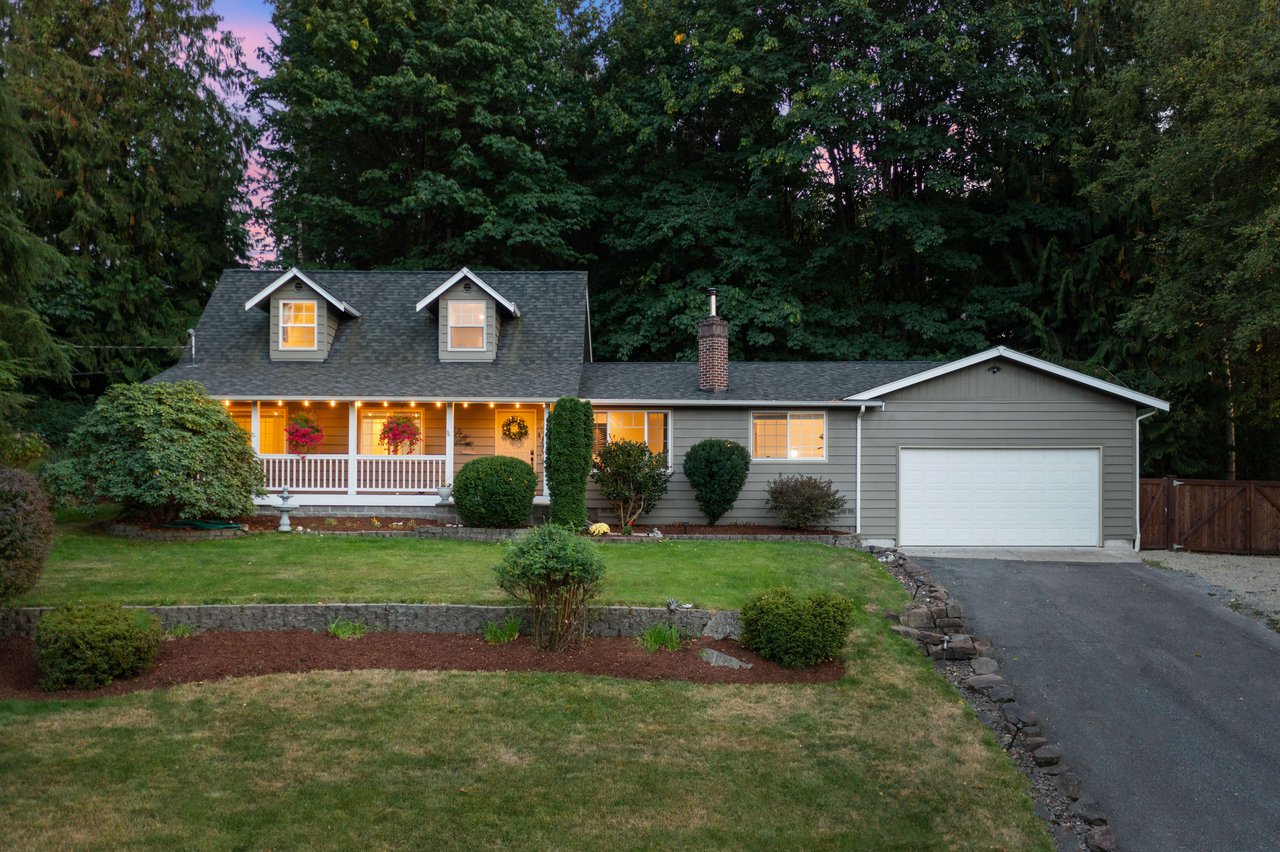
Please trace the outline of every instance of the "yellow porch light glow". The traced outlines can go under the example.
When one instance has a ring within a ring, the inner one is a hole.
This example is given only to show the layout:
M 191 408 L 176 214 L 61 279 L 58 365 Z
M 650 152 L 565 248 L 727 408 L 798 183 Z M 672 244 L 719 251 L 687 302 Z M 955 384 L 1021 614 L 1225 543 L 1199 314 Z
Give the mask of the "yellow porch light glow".
M 435 403 L 435 407 L 440 408 L 442 407 L 442 402 L 440 401 L 436 401 Z
M 224 400 L 224 406 L 229 407 L 230 407 L 231 403 L 232 402 L 228 399 L 229 400 Z
M 469 408 L 469 402 L 463 402 L 462 404 L 464 408 Z
M 412 408 L 416 408 L 416 401 L 410 401 L 410 407 Z
M 495 403 L 491 401 L 491 402 L 488 403 L 488 407 L 492 410 L 495 406 Z
M 388 407 L 389 404 L 388 401 L 384 400 L 382 403 L 383 408 Z
M 330 407 L 336 407 L 336 401 L 334 400 L 330 400 L 329 403 Z
M 282 407 L 285 403 L 281 400 L 277 400 L 277 405 L 278 407 Z
M 521 407 L 521 403 L 517 402 L 515 404 L 515 408 L 517 408 L 517 409 Z
M 361 407 L 363 403 L 357 400 L 354 404 L 356 408 L 357 408 Z
M 304 403 L 304 407 L 310 407 L 311 403 L 310 400 L 304 400 L 303 405 Z

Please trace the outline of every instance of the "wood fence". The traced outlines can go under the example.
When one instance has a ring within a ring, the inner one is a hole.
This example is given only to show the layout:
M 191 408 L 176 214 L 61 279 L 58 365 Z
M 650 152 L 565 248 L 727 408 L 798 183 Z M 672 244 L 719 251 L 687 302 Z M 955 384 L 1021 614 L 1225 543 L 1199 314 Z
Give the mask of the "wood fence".
M 1165 478 L 1140 480 L 1141 546 L 1143 550 L 1174 549 L 1252 555 L 1280 555 L 1280 482 L 1264 481 L 1232 481 Z

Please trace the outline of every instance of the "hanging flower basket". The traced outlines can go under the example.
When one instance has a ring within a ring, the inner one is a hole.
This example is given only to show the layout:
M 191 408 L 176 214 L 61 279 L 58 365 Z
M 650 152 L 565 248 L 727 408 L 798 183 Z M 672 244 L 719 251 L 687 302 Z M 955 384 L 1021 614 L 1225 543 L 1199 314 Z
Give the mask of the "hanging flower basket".
M 379 443 L 387 448 L 389 454 L 398 455 L 402 448 L 406 453 L 411 452 L 420 439 L 422 432 L 415 418 L 405 415 L 392 415 L 384 422 L 378 439 Z
M 513 415 L 503 422 L 501 427 L 501 431 L 504 437 L 513 441 L 521 441 L 530 435 L 530 429 L 526 421 L 519 415 Z
M 318 421 L 310 413 L 300 412 L 291 416 L 285 427 L 286 442 L 290 452 L 300 455 L 305 455 L 318 451 L 324 439 L 324 432 Z

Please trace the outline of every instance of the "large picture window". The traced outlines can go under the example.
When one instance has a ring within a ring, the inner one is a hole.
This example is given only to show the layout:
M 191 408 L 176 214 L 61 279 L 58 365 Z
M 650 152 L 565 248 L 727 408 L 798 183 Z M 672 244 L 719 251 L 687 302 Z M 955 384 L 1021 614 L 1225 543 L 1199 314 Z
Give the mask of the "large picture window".
M 421 408 L 385 408 L 375 409 L 365 408 L 360 410 L 358 442 L 358 455 L 389 455 L 388 447 L 378 442 L 383 427 L 389 417 L 395 415 L 413 418 L 422 432 L 424 425 Z M 417 455 L 423 453 L 422 439 L 401 450 L 401 455 Z
M 595 410 L 595 449 L 596 453 L 606 443 L 626 440 L 644 444 L 654 453 L 666 453 L 669 460 L 669 422 L 668 413 L 664 411 L 625 410 L 617 411 L 605 411 Z
M 448 347 L 450 351 L 483 351 L 486 347 L 486 303 L 482 301 L 448 301 L 449 340 Z
M 752 458 L 756 460 L 826 460 L 825 437 L 826 414 L 820 412 L 753 412 L 752 417 Z
M 317 308 L 315 301 L 285 301 L 280 303 L 280 328 L 279 349 L 284 350 L 316 350 L 317 332 L 316 326 Z

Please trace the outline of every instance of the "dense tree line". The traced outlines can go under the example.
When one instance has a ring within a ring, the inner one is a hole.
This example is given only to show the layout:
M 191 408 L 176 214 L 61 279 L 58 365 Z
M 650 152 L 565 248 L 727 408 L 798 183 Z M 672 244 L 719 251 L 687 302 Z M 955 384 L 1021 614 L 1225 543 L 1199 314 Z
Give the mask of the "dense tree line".
M 286 263 L 350 267 L 585 267 L 590 270 L 597 357 L 640 360 L 690 357 L 706 286 L 717 286 L 733 329 L 733 357 L 761 359 L 952 358 L 1000 343 L 1170 398 L 1176 410 L 1143 425 L 1148 473 L 1280 478 L 1280 269 L 1280 14 L 1271 0 L 1153 0 L 1125 5 L 1087 0 L 776 0 L 622 0 L 597 7 L 564 0 L 278 0 L 267 74 L 253 86 L 252 102 L 262 114 L 272 207 L 260 213 Z M 252 129 L 210 89 L 243 85 L 244 66 L 201 4 L 113 2 L 101 16 L 68 14 L 72 0 L 11 0 L 3 20 L 4 88 L 29 132 L 0 139 L 6 185 L 63 187 L 63 194 L 5 189 L 21 217 L 0 220 L 0 252 L 18 252 L 23 223 L 33 238 L 25 268 L 51 264 L 33 286 L 0 280 L 6 301 L 44 320 L 61 341 L 94 337 L 177 344 L 217 269 L 244 253 L 237 183 Z M 147 373 L 158 358 L 73 350 L 72 371 L 101 370 L 115 378 Z M 45 115 L 30 80 L 55 79 L 73 120 Z M 57 370 L 58 358 L 34 337 L 19 370 Z M 199 75 L 161 45 L 201 44 Z M 162 91 L 185 93 L 184 110 L 165 112 L 154 92 Z M 169 19 L 150 39 L 136 34 L 150 13 Z

